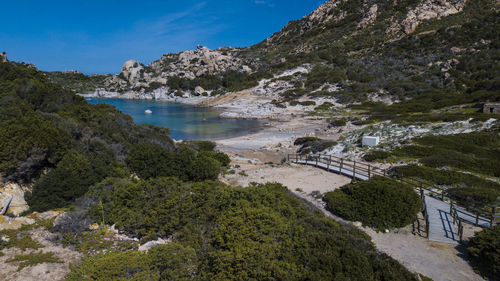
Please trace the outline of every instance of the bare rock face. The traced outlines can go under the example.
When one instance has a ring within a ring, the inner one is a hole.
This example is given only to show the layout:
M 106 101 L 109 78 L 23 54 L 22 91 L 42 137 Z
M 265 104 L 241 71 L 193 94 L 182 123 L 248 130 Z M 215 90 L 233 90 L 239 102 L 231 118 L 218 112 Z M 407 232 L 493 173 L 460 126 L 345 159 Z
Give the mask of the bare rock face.
M 139 95 L 140 89 L 148 89 L 154 83 L 157 85 L 166 85 L 168 81 L 171 77 L 179 77 L 187 79 L 192 79 L 209 74 L 218 74 L 233 71 L 250 72 L 253 70 L 237 57 L 238 50 L 236 48 L 224 47 L 214 50 L 198 45 L 195 50 L 190 50 L 175 54 L 166 54 L 160 59 L 151 63 L 146 66 L 135 60 L 130 60 L 124 63 L 121 73 L 118 75 L 112 75 L 105 80 L 104 85 L 107 92 L 124 92 L 134 91 L 128 95 Z
M 304 18 L 308 18 L 311 21 L 325 21 L 329 20 L 333 18 L 333 15 L 329 13 L 332 9 L 336 7 L 339 3 L 340 2 L 344 2 L 342 1 L 330 0 L 319 6 L 317 9 L 307 16 Z
M 240 59 L 235 57 L 236 49 L 227 47 L 214 50 L 198 45 L 197 50 L 190 50 L 175 54 L 166 54 L 159 60 L 154 62 L 149 65 L 152 69 L 154 73 L 161 73 L 160 76 L 165 77 L 178 76 L 190 79 L 201 76 L 205 74 L 216 74 L 232 70 L 239 71 L 244 65 Z
M 130 60 L 126 62 L 125 62 L 122 69 L 121 73 L 130 84 L 134 84 L 140 81 L 141 78 L 143 78 L 144 70 L 144 66 L 135 60 Z
M 139 246 L 138 250 L 141 251 L 146 251 L 152 248 L 153 247 L 160 245 L 164 245 L 169 243 L 170 241 L 170 239 L 165 240 L 160 238 L 159 239 L 154 241 L 150 241 L 140 246 Z
M 377 17 L 378 6 L 379 5 L 375 4 L 370 7 L 370 8 L 363 19 L 358 25 L 358 28 L 363 28 L 374 22 L 376 22 L 375 21 Z
M 465 6 L 466 0 L 425 0 L 417 6 L 414 10 L 410 10 L 401 25 L 403 30 L 407 35 L 415 31 L 419 24 L 423 21 L 438 18 L 444 17 L 461 12 Z

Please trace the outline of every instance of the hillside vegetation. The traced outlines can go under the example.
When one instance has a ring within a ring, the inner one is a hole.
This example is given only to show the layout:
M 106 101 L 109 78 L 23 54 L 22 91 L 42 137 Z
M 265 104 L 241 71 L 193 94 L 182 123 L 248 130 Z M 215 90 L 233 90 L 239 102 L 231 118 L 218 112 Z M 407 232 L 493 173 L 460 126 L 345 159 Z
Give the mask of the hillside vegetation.
M 390 151 L 374 151 L 366 155 L 364 159 L 394 162 L 399 159 L 408 160 L 418 160 L 419 165 L 400 166 L 393 169 L 399 178 L 415 178 L 424 180 L 428 182 L 442 186 L 446 189 L 446 193 L 454 199 L 468 206 L 482 207 L 500 204 L 500 184 L 486 177 L 500 177 L 499 149 L 500 139 L 498 132 L 483 132 L 442 136 L 432 135 L 414 139 L 411 143 Z
M 130 117 L 107 105 L 90 105 L 82 98 L 56 84 L 50 83 L 42 72 L 24 65 L 5 62 L 0 64 L 0 143 L 0 173 L 8 180 L 23 183 L 35 183 L 32 192 L 27 195 L 28 202 L 32 210 L 41 211 L 56 208 L 66 207 L 86 193 L 89 187 L 108 177 L 116 177 L 125 176 L 133 172 L 146 178 L 151 176 L 147 173 L 160 173 L 150 169 L 160 170 L 163 176 L 177 176 L 185 180 L 195 180 L 215 179 L 220 171 L 221 163 L 213 156 L 202 154 L 198 155 L 198 149 L 195 145 L 184 144 L 176 146 L 168 135 L 168 129 L 147 125 L 137 126 Z M 175 171 L 161 170 L 166 166 L 173 167 Z M 152 161 L 156 161 L 153 166 L 143 166 Z M 157 158 L 165 155 L 170 156 L 165 158 Z
M 186 184 L 174 178 L 157 178 L 146 181 L 140 180 L 109 180 L 93 188 L 89 196 L 94 201 L 102 201 L 103 211 L 96 205 L 91 211 L 98 220 L 103 212 L 107 224 L 116 223 L 117 227 L 140 237 L 151 235 L 172 237 L 173 241 L 166 246 L 155 247 L 146 254 L 135 251 L 109 253 L 85 259 L 69 276 L 69 280 L 106 280 L 110 278 L 132 278 L 138 280 L 147 276 L 161 276 L 160 280 L 380 280 L 417 280 L 415 275 L 409 272 L 391 258 L 378 252 L 365 234 L 353 228 L 342 226 L 324 216 L 313 208 L 289 194 L 287 188 L 277 184 L 256 185 L 246 188 L 233 188 L 214 182 Z
M 21 64 L 0 63 L 0 174 L 7 180 L 33 184 L 32 192 L 26 196 L 33 212 L 68 207 L 68 212 L 56 222 L 49 221 L 42 223 L 47 229 L 59 234 L 54 242 L 70 246 L 86 255 L 82 263 L 73 267 L 67 280 L 321 280 L 417 280 L 416 276 L 387 255 L 379 253 L 366 235 L 353 228 L 342 226 L 324 216 L 312 207 L 290 195 L 286 188 L 278 184 L 255 185 L 247 188 L 233 188 L 215 181 L 221 168 L 229 163 L 227 155 L 213 152 L 214 143 L 191 140 L 174 145 L 165 128 L 135 125 L 130 117 L 107 105 L 90 105 L 83 99 L 55 84 L 49 83 L 41 72 Z M 114 225 L 129 236 L 138 238 L 144 243 L 161 237 L 172 241 L 169 245 L 156 247 L 145 253 L 137 251 L 135 242 L 122 242 L 115 244 L 105 239 L 107 232 L 105 225 Z M 19 247 L 36 249 L 42 247 L 26 233 L 19 236 L 20 230 L 1 231 L 11 239 L 7 242 L 1 241 L 0 248 Z M 11 260 L 21 262 L 20 266 L 61 261 L 48 254 L 20 255 Z M 97 230 L 88 229 L 93 222 L 101 224 Z
M 454 0 L 440 1 L 418 0 L 391 0 L 335 1 L 331 0 L 322 5 L 314 12 L 299 20 L 290 22 L 283 29 L 261 43 L 241 49 L 225 48 L 214 50 L 202 49 L 175 54 L 168 54 L 147 66 L 138 65 L 141 76 L 132 80 L 123 73 L 104 79 L 100 86 L 115 91 L 149 91 L 165 86 L 171 94 L 180 90 L 192 93 L 197 85 L 213 91 L 212 96 L 256 86 L 259 80 L 298 66 L 310 65 L 311 72 L 281 79 L 290 81 L 292 88 L 284 92 L 277 104 L 293 101 L 301 97 L 327 97 L 344 104 L 365 103 L 364 107 L 374 120 L 401 119 L 408 118 L 408 114 L 426 112 L 452 105 L 488 101 L 499 101 L 499 37 L 497 32 L 500 28 L 498 3 L 494 0 Z M 206 54 L 214 55 L 223 61 L 230 60 L 227 67 L 222 64 L 215 70 L 204 69 L 210 66 L 200 62 Z M 83 85 L 73 83 L 75 74 L 65 79 L 59 74 L 50 74 L 53 80 L 62 83 L 69 88 L 80 90 Z M 89 76 L 84 83 L 90 87 L 97 78 Z M 188 77 L 183 73 L 194 73 L 201 67 L 200 76 Z M 443 120 L 435 116 L 424 117 L 424 121 Z M 328 85 L 336 85 L 338 90 L 330 91 Z M 184 63 L 185 57 L 193 57 L 192 62 Z M 382 104 L 380 100 L 390 101 L 393 105 Z M 463 119 L 463 114 L 448 118 Z M 240 65 L 236 71 L 233 64 Z M 244 71 L 244 66 L 250 66 Z

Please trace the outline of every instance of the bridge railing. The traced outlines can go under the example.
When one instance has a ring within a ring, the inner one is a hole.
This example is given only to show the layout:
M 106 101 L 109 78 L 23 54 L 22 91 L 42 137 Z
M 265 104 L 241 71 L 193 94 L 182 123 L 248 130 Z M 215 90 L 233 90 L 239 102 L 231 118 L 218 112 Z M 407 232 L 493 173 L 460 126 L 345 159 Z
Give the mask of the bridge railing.
M 422 194 L 426 193 L 442 201 L 447 201 L 455 206 L 461 206 L 456 208 L 456 213 L 462 215 L 463 222 L 468 222 L 478 226 L 484 227 L 486 224 L 491 227 L 500 223 L 500 207 L 495 207 L 487 206 L 479 208 L 472 205 L 463 206 L 448 196 L 445 189 L 433 183 L 422 179 L 411 177 L 405 178 L 396 178 L 395 180 L 405 183 L 411 186 Z M 288 161 L 302 162 L 313 165 L 317 167 L 323 167 L 330 171 L 332 170 L 331 167 L 338 167 L 338 174 L 347 174 L 354 179 L 362 177 L 370 179 L 374 176 L 378 176 L 389 177 L 388 170 L 365 163 L 331 155 L 317 154 L 310 154 L 306 155 L 296 154 L 287 154 Z M 465 219 L 466 216 L 470 219 Z
M 287 158 L 289 162 L 292 161 L 298 162 L 303 161 L 307 164 L 313 164 L 316 166 L 325 166 L 319 164 L 325 164 L 327 169 L 334 166 L 339 168 L 338 172 L 342 174 L 342 173 L 348 171 L 354 179 L 359 176 L 363 176 L 370 180 L 375 175 L 383 176 L 387 176 L 387 170 L 385 169 L 361 162 L 347 159 L 330 155 L 312 154 L 307 155 L 295 154 L 288 154 Z

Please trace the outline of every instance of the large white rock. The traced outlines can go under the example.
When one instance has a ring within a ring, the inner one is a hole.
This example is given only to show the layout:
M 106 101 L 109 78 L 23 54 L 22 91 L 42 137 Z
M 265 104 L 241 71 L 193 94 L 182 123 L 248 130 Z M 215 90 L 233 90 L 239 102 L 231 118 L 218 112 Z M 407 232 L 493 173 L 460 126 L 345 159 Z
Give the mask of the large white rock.
M 130 60 L 126 62 L 125 62 L 122 69 L 122 73 L 125 78 L 131 83 L 135 83 L 136 82 L 141 78 L 141 74 L 144 70 L 144 68 L 140 63 L 135 60 Z
M 199 95 L 203 94 L 205 91 L 201 86 L 197 86 L 195 89 L 195 93 Z
M 379 144 L 380 140 L 380 138 L 379 137 L 371 136 L 364 136 L 362 139 L 362 145 L 365 146 L 377 146 Z
M 168 244 L 170 242 L 169 239 L 165 240 L 160 238 L 158 240 L 154 241 L 150 241 L 144 244 L 139 246 L 138 250 L 141 251 L 146 251 L 153 247 L 160 245 Z

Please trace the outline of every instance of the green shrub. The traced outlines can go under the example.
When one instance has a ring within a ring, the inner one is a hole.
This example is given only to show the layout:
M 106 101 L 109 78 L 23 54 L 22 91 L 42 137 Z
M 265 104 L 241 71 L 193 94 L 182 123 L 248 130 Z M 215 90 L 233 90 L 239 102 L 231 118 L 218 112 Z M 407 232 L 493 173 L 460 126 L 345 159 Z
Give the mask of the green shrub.
M 395 167 L 394 170 L 399 178 L 414 178 L 421 179 L 439 185 L 451 186 L 453 188 L 448 188 L 446 191 L 449 196 L 461 203 L 467 205 L 481 206 L 493 204 L 500 195 L 500 184 L 496 182 L 473 175 L 465 173 L 449 170 L 440 170 L 424 166 L 409 165 Z
M 329 127 L 341 127 L 346 125 L 347 123 L 348 122 L 344 119 L 332 119 L 334 120 L 329 120 Z
M 85 257 L 80 265 L 71 267 L 72 271 L 66 276 L 66 280 L 72 281 L 89 280 L 133 280 L 137 281 L 142 280 L 159 280 L 159 273 L 151 269 L 149 265 L 150 261 L 146 253 L 135 251 L 128 251 L 124 252 L 114 252 Z
M 24 180 L 28 181 L 39 176 L 43 167 L 52 166 L 56 164 L 62 157 L 71 144 L 71 140 L 70 135 L 43 118 L 38 113 L 30 112 L 18 118 L 15 118 L 2 122 L 0 117 L 0 125 L 2 128 L 0 131 L 0 172 L 4 173 L 14 180 Z
M 359 221 L 368 226 L 381 230 L 388 228 L 394 228 L 403 227 L 413 222 L 416 218 L 417 214 L 422 208 L 422 203 L 417 193 L 409 186 L 387 178 L 377 176 L 368 181 L 363 181 L 353 184 L 345 186 L 338 190 L 331 192 L 325 194 L 324 199 L 327 204 L 327 208 L 335 214 L 352 221 Z
M 216 179 L 219 173 L 222 165 L 219 161 L 227 163 L 227 159 L 224 155 L 201 149 L 202 152 L 197 154 L 196 151 L 187 146 L 181 146 L 176 152 L 172 152 L 159 145 L 150 143 L 141 143 L 132 146 L 131 152 L 125 160 L 130 169 L 143 179 L 174 176 L 186 181 L 200 181 L 210 179 Z M 206 149 L 211 148 L 213 142 L 196 142 L 188 145 L 196 145 L 197 148 L 202 148 Z
M 298 138 L 294 141 L 294 145 L 302 145 L 313 142 L 318 141 L 322 140 L 321 139 L 316 137 L 300 137 L 302 138 Z
M 187 141 L 182 142 L 187 145 L 192 147 L 198 151 L 212 151 L 215 149 L 216 145 L 216 143 L 209 141 L 194 140 L 191 140 Z
M 500 144 L 500 136 L 494 133 L 480 132 L 475 133 L 450 135 L 431 135 L 415 139 L 413 142 L 417 144 L 403 147 L 393 152 L 398 155 L 419 158 L 421 162 L 427 166 L 437 168 L 445 166 L 450 166 L 455 168 L 493 176 L 500 176 L 500 151 L 498 148 Z
M 196 273 L 198 266 L 196 252 L 191 248 L 174 243 L 170 243 L 167 245 L 162 245 L 151 248 L 147 253 L 136 251 L 116 252 L 112 252 L 84 258 L 81 264 L 72 267 L 72 272 L 68 275 L 66 280 L 172 280 L 191 280 Z
M 129 154 L 126 159 L 127 166 L 141 178 L 146 179 L 163 176 L 170 176 L 174 175 L 184 179 L 185 177 L 181 168 L 176 162 L 172 153 L 161 146 L 156 144 L 146 143 L 142 143 L 133 145 Z
M 13 230 L 5 229 L 0 231 L 0 236 L 6 236 L 10 241 L 6 241 L 0 240 L 0 250 L 7 248 L 16 247 L 23 251 L 27 249 L 33 249 L 37 250 L 38 249 L 43 248 L 43 245 L 36 241 L 32 239 L 28 233 L 17 230 Z
M 470 240 L 467 248 L 475 269 L 476 269 L 484 276 L 493 280 L 497 280 L 498 276 L 500 276 L 500 225 L 497 225 L 491 228 L 487 228 L 475 234 Z
M 204 151 L 202 151 L 198 153 L 198 157 L 199 156 L 203 155 L 214 159 L 218 161 L 222 166 L 223 167 L 228 167 L 231 161 L 231 160 L 228 155 L 222 152 Z
M 374 150 L 369 152 L 363 156 L 363 159 L 369 162 L 372 162 L 378 160 L 383 160 L 389 158 L 391 155 L 391 153 L 387 151 L 378 150 Z
M 325 140 L 315 137 L 301 137 L 303 138 L 299 138 L 294 141 L 294 145 L 301 145 L 301 146 L 297 152 L 301 154 L 316 153 L 323 151 L 336 145 L 337 143 L 333 141 Z
M 311 106 L 316 105 L 316 102 L 314 101 L 308 100 L 310 101 L 306 101 L 300 102 L 300 105 L 305 106 Z
M 71 149 L 57 165 L 55 169 L 51 170 L 34 185 L 32 194 L 27 197 L 31 210 L 36 211 L 44 211 L 55 208 L 60 208 L 69 206 L 73 201 L 86 193 L 89 187 L 103 179 L 99 173 L 94 171 L 92 163 L 83 155 Z
M 192 163 L 189 171 L 190 179 L 195 181 L 212 180 L 216 180 L 221 170 L 221 163 L 216 159 L 203 155 L 199 155 Z
M 63 263 L 59 258 L 55 257 L 53 252 L 42 253 L 40 250 L 40 252 L 32 253 L 24 255 L 17 255 L 14 257 L 7 260 L 6 262 L 10 263 L 15 262 L 19 262 L 18 268 L 17 271 L 21 271 L 23 268 L 32 266 L 36 266 L 37 264 L 46 263 Z

